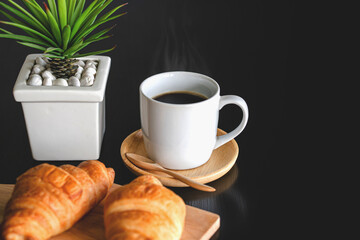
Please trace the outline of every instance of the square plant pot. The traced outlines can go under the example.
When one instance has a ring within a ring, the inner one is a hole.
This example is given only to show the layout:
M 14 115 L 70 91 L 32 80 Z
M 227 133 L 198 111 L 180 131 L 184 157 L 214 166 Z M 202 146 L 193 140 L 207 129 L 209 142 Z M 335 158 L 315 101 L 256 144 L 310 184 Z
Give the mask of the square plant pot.
M 100 155 L 102 141 L 105 130 L 105 92 L 107 80 L 110 69 L 111 59 L 106 56 L 94 56 L 78 58 L 82 60 L 91 60 L 98 61 L 97 71 L 93 85 L 89 87 L 57 86 L 30 86 L 26 84 L 36 59 L 40 54 L 32 54 L 27 56 L 16 81 L 13 92 L 16 101 L 21 102 L 33 157 L 36 160 L 83 160 L 98 159 Z

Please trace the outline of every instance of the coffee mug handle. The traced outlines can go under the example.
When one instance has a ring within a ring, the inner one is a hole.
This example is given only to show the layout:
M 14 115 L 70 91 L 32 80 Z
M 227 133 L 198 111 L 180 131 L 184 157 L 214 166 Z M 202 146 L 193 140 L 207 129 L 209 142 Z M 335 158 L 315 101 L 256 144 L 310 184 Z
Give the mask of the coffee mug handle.
M 218 148 L 219 147 L 233 139 L 241 133 L 245 127 L 247 123 L 249 115 L 248 111 L 248 107 L 245 101 L 241 97 L 233 95 L 227 95 L 225 96 L 221 96 L 220 99 L 219 106 L 219 110 L 221 110 L 225 105 L 232 104 L 238 105 L 242 110 L 243 114 L 243 117 L 241 122 L 237 128 L 236 128 L 232 131 L 226 134 L 221 136 L 217 136 L 217 138 L 214 149 Z

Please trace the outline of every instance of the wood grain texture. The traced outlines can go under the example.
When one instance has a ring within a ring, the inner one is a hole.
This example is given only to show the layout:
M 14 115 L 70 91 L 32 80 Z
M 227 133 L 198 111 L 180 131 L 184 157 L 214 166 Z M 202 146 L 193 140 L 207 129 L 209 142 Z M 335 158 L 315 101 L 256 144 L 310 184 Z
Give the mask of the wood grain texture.
M 186 206 L 186 217 L 184 230 L 181 240 L 198 240 L 209 239 L 216 231 L 220 226 L 220 217 L 216 214 L 193 207 L 189 206 Z M 105 240 L 103 217 L 103 202 L 102 202 L 86 215 L 68 231 L 51 238 L 51 240 Z M 0 222 L 3 218 L 5 205 L 10 198 L 14 185 L 8 184 L 0 184 Z M 114 183 L 110 191 L 112 191 L 121 186 Z
M 192 179 L 193 180 L 204 184 L 215 180 L 223 176 L 230 170 L 237 160 L 239 149 L 235 140 L 234 139 L 214 150 L 209 160 L 201 166 L 193 169 L 185 170 L 171 170 L 177 173 L 181 174 Z M 163 185 L 174 187 L 187 187 L 189 186 L 170 176 L 165 173 L 145 170 L 139 168 L 129 161 L 125 155 L 125 153 L 135 153 L 143 156 L 148 157 L 143 141 L 142 130 L 137 130 L 128 136 L 123 142 L 120 149 L 121 156 L 126 166 L 136 175 L 151 174 L 159 178 Z M 227 133 L 220 129 L 218 129 L 217 135 L 223 135 Z

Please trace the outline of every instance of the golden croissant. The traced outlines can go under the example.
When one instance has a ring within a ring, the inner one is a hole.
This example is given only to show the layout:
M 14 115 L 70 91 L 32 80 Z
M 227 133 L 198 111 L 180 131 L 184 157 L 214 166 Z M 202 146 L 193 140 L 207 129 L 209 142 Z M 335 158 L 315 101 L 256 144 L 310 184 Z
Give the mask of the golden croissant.
M 113 183 L 115 174 L 113 168 L 106 168 L 104 164 L 95 160 L 81 162 L 77 167 L 70 165 L 63 165 L 59 167 L 45 163 L 32 168 L 27 171 L 17 178 L 16 184 L 11 197 L 5 208 L 5 214 L 2 226 L 2 237 L 6 240 L 45 240 L 70 228 L 85 214 L 100 202 L 107 194 L 109 189 Z
M 176 194 L 162 185 L 157 178 L 150 175 L 144 175 L 134 180 L 129 184 L 119 188 L 113 192 L 105 199 L 104 208 L 104 221 L 106 237 L 107 240 L 127 240 L 136 239 L 167 240 L 180 239 L 184 226 L 186 210 L 184 201 Z

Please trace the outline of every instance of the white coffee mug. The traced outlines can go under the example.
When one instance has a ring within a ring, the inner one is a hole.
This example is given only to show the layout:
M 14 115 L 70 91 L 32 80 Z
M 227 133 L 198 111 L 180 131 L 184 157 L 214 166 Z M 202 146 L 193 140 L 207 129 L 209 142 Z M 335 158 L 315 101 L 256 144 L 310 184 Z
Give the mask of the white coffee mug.
M 165 168 L 180 170 L 198 167 L 208 161 L 211 155 L 213 150 L 233 139 L 242 132 L 246 125 L 248 120 L 248 108 L 246 103 L 241 97 L 232 95 L 220 96 L 220 88 L 216 81 L 209 77 L 201 74 L 190 72 L 182 72 L 167 72 L 154 75 L 144 80 L 140 86 L 140 102 L 141 124 L 145 147 L 149 157 Z M 221 136 L 216 136 L 217 132 L 219 111 L 223 106 L 228 104 L 236 104 L 242 109 L 243 117 L 241 122 L 238 127 L 229 133 Z M 170 93 L 173 92 L 189 92 L 198 94 L 207 98 L 199 102 L 186 104 L 179 104 L 167 103 L 156 100 L 154 98 L 165 93 Z

